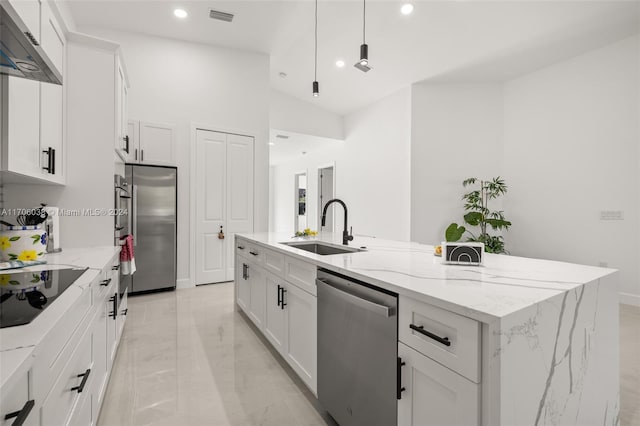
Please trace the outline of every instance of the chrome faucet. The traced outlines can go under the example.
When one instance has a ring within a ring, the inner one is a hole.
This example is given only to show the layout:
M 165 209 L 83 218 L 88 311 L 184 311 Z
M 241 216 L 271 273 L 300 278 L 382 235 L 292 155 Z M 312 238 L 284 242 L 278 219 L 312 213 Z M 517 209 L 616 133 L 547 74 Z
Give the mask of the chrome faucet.
M 324 207 L 321 222 L 321 226 L 325 227 L 326 219 L 326 213 L 329 206 L 330 205 L 335 202 L 341 204 L 344 209 L 344 219 L 343 240 L 343 245 L 348 245 L 348 242 L 353 240 L 352 227 L 350 234 L 347 230 L 348 217 L 347 208 L 346 204 L 342 200 L 338 199 L 330 199 Z

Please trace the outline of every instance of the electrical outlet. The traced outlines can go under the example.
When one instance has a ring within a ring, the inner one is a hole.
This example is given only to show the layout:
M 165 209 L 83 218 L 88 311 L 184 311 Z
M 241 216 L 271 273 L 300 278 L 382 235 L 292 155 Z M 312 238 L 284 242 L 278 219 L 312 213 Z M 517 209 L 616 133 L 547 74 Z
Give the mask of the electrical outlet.
M 619 210 L 602 210 L 604 211 L 600 211 L 600 220 L 606 221 L 615 220 L 624 220 L 624 216 L 623 211 Z

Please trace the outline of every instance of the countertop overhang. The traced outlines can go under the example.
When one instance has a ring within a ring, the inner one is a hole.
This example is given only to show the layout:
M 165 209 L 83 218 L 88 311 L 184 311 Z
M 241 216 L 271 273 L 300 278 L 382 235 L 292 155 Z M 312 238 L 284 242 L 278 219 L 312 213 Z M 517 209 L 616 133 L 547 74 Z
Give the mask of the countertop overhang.
M 438 306 L 485 323 L 491 323 L 553 297 L 617 272 L 613 269 L 573 264 L 564 262 L 485 253 L 483 266 L 446 265 L 442 263 L 442 258 L 434 256 L 434 246 L 410 242 L 404 242 L 356 236 L 349 247 L 366 247 L 366 251 L 324 256 L 281 244 L 287 242 L 316 240 L 341 245 L 342 235 L 337 233 L 323 233 L 311 238 L 292 237 L 289 233 L 264 233 L 236 234 L 237 238 L 243 238 L 270 249 L 275 250 L 327 269 L 379 286 L 388 290 Z

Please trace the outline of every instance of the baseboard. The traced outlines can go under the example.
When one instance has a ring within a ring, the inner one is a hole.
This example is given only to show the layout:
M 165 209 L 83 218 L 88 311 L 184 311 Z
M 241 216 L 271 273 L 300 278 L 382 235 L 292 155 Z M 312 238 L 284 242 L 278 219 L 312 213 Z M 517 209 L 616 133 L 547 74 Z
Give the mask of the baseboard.
M 176 282 L 176 289 L 184 289 L 193 288 L 195 287 L 189 278 L 186 278 L 182 279 L 178 279 Z
M 631 305 L 640 307 L 640 295 L 636 294 L 621 292 L 619 294 L 619 301 L 622 305 L 623 304 Z

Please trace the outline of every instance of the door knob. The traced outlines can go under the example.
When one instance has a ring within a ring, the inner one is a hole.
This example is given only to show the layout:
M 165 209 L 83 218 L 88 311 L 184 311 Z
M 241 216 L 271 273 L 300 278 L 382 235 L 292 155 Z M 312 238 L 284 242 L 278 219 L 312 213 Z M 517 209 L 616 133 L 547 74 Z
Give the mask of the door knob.
M 225 237 L 225 235 L 223 231 L 223 226 L 220 226 L 220 230 L 218 234 L 218 238 L 221 240 L 223 240 Z

